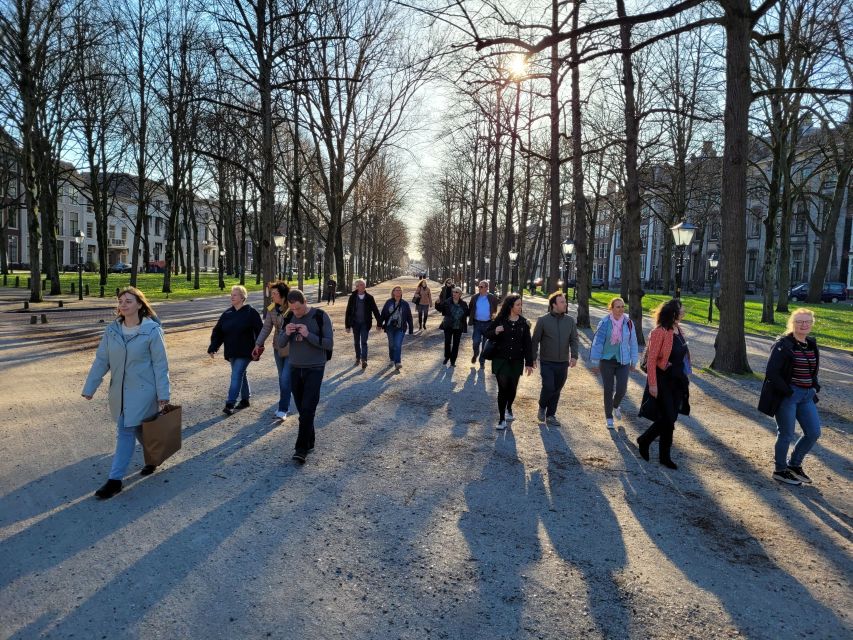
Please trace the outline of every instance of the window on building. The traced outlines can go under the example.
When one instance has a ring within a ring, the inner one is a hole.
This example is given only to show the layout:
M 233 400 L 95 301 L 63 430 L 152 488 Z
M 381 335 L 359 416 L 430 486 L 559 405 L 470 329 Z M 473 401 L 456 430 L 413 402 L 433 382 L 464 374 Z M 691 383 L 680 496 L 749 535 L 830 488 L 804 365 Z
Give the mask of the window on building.
M 58 263 L 59 263 L 60 267 L 68 262 L 65 259 L 65 243 L 61 240 L 57 240 L 55 249 Z
M 20 262 L 20 257 L 18 251 L 18 237 L 15 235 L 10 235 L 8 238 L 8 258 L 9 262 Z
M 709 240 L 719 240 L 720 228 L 719 223 L 713 222 L 711 225 Z
M 155 235 L 159 236 L 162 235 L 162 222 L 160 218 L 158 217 L 159 218 L 155 218 Z
M 115 235 L 116 229 L 115 225 L 109 225 L 108 230 L 108 239 L 112 239 L 116 237 Z
M 791 266 L 790 281 L 792 285 L 801 282 L 803 279 L 803 249 L 794 249 L 792 252 Z
M 70 189 L 71 193 L 71 204 L 75 205 L 79 205 L 79 194 L 77 190 L 75 189 Z
M 127 241 L 128 234 L 128 230 L 126 225 L 122 225 L 121 230 L 121 238 L 123 241 Z
M 71 212 L 69 215 L 69 235 L 73 237 L 77 235 L 79 229 L 78 222 L 78 218 L 79 214 L 76 212 Z
M 94 223 L 92 222 L 87 222 L 86 225 L 86 237 L 90 239 L 94 237 Z
M 160 255 L 162 251 L 162 244 L 160 243 L 155 243 L 154 245 L 153 254 L 153 258 L 156 262 L 160 260 Z
M 621 278 L 621 257 L 622 256 L 618 255 L 614 257 L 614 262 L 613 277 L 618 279 Z
M 746 280 L 749 282 L 754 282 L 756 277 L 757 257 L 757 251 L 749 251 L 747 259 L 747 275 Z
M 86 250 L 86 262 L 93 262 L 95 258 L 95 245 L 88 244 Z
M 806 217 L 807 213 L 805 208 L 801 206 L 796 213 L 794 217 L 794 234 L 804 234 L 806 231 Z
M 618 248 L 617 249 L 621 247 L 621 230 L 617 228 L 615 235 L 615 248 Z

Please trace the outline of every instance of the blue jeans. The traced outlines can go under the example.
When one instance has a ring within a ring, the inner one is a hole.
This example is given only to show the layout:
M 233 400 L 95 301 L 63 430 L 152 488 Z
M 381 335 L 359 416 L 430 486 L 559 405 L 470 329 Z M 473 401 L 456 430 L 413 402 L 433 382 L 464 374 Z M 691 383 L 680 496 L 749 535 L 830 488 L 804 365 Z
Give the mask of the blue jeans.
M 540 361 L 540 373 L 542 381 L 542 386 L 539 399 L 539 408 L 546 408 L 546 416 L 555 416 L 561 391 L 566 381 L 568 372 L 569 362 L 562 362 Z
M 248 400 L 251 394 L 246 372 L 251 360 L 250 358 L 232 358 L 230 362 L 231 366 L 231 380 L 226 403 L 232 405 L 236 403 L 238 393 L 242 400 Z
M 135 449 L 135 444 L 137 440 L 142 444 L 142 430 L 141 425 L 133 426 L 128 427 L 124 426 L 124 417 L 123 414 L 118 417 L 117 425 L 116 446 L 111 468 L 109 475 L 109 479 L 122 480 L 129 464 Z
M 390 360 L 397 364 L 401 364 L 402 350 L 402 346 L 406 329 L 401 328 L 397 329 L 388 328 L 387 333 Z
M 473 323 L 473 337 L 472 339 L 474 355 L 475 357 L 479 355 L 486 340 L 486 331 L 490 325 L 490 321 L 481 321 L 475 320 Z M 480 358 L 480 363 L 484 364 L 484 359 Z
M 274 348 L 274 359 L 278 371 L 280 396 L 277 410 L 286 412 L 289 411 L 291 391 L 291 371 L 289 358 L 280 356 L 277 348 Z
M 353 335 L 356 358 L 360 360 L 368 360 L 368 340 L 370 328 L 366 323 L 359 324 L 355 323 L 351 327 Z
M 811 449 L 821 435 L 820 421 L 814 400 L 815 390 L 798 387 L 792 385 L 793 395 L 782 400 L 775 416 L 777 424 L 777 437 L 775 445 L 775 466 L 777 471 L 785 470 L 788 465 L 795 466 L 801 466 L 805 456 Z M 795 436 L 795 422 L 799 422 L 804 433 L 797 442 L 789 462 L 787 458 L 789 447 Z

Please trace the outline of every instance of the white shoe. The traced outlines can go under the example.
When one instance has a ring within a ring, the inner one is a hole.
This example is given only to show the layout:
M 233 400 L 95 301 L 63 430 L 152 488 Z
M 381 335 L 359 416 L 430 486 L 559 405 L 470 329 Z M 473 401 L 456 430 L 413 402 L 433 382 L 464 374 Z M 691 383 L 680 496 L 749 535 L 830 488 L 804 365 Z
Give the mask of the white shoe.
M 606 421 L 606 425 L 608 429 L 614 429 L 614 422 L 612 418 L 607 418 Z
M 506 411 L 506 422 L 509 422 L 514 421 L 514 417 L 512 413 L 510 411 Z
M 613 410 L 613 414 L 614 418 L 618 420 L 622 420 L 622 413 L 620 408 L 616 406 Z
M 501 431 L 506 429 L 507 428 L 507 424 L 505 420 L 504 421 L 500 421 L 496 427 L 495 426 L 496 430 Z
M 275 416 L 277 418 L 281 420 L 285 420 L 288 416 L 288 413 L 285 411 L 276 411 Z

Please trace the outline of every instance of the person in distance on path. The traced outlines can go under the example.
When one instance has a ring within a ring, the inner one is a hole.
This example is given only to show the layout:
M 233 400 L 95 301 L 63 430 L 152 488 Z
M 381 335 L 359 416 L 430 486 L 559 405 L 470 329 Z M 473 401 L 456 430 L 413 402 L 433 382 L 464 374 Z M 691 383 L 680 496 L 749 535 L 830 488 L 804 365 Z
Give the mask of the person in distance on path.
M 389 357 L 397 372 L 401 370 L 402 348 L 406 327 L 410 335 L 413 334 L 413 320 L 409 304 L 402 299 L 402 290 L 401 286 L 394 286 L 391 292 L 391 297 L 385 303 L 380 315 L 379 326 L 385 330 L 388 339 Z
M 264 319 L 263 327 L 255 341 L 255 347 L 252 353 L 252 360 L 259 359 L 264 347 L 265 340 L 272 332 L 273 338 L 274 360 L 277 368 L 280 394 L 277 410 L 275 416 L 282 420 L 287 418 L 290 405 L 291 388 L 290 377 L 289 348 L 283 332 L 286 322 L 285 318 L 288 312 L 287 296 L 290 290 L 289 286 L 283 281 L 273 281 L 269 286 L 271 301 Z
M 814 312 L 805 308 L 798 308 L 790 316 L 787 323 L 787 331 L 772 347 L 767 366 L 758 406 L 759 411 L 775 418 L 777 426 L 777 435 L 775 447 L 775 469 L 772 477 L 780 482 L 796 485 L 813 483 L 802 467 L 804 458 L 814 445 L 821 435 L 820 419 L 816 407 L 820 386 L 818 379 L 820 357 L 817 342 L 809 334 L 814 324 Z M 803 434 L 797 441 L 789 460 L 788 455 L 790 444 L 795 438 L 795 422 L 800 424 Z
M 122 480 L 135 448 L 135 441 L 142 438 L 141 422 L 154 416 L 165 407 L 170 398 L 170 377 L 164 335 L 154 312 L 143 293 L 134 287 L 127 287 L 119 292 L 116 319 L 108 325 L 102 337 L 81 394 L 86 400 L 91 400 L 107 372 L 111 374 L 108 397 L 111 414 L 117 423 L 116 446 L 108 479 L 94 494 L 98 499 L 109 499 L 122 490 Z M 154 471 L 154 465 L 144 465 L 140 475 L 148 475 Z
M 499 415 L 497 430 L 506 430 L 507 423 L 513 421 L 512 407 L 516 394 L 519 379 L 523 371 L 530 375 L 533 368 L 532 342 L 529 322 L 522 315 L 522 298 L 517 295 L 507 295 L 497 316 L 486 331 L 486 337 L 495 343 L 492 359 L 492 371 L 496 378 L 498 386 L 498 394 L 497 399 Z
M 440 325 L 445 335 L 443 364 L 450 362 L 451 367 L 455 367 L 462 333 L 467 333 L 467 319 L 469 312 L 467 303 L 461 299 L 462 289 L 455 286 L 451 297 L 438 305 L 444 317 Z
M 249 305 L 245 304 L 248 294 L 246 288 L 240 285 L 234 285 L 231 290 L 231 300 L 232 306 L 223 313 L 212 330 L 210 342 L 207 352 L 212 359 L 224 343 L 224 358 L 231 364 L 231 380 L 223 412 L 231 416 L 237 409 L 249 408 L 251 392 L 247 376 L 247 369 L 252 359 L 257 339 L 263 328 L 263 321 L 257 311 Z M 234 406 L 240 394 L 240 402 Z
M 610 301 L 608 308 L 610 313 L 601 320 L 593 336 L 590 355 L 590 364 L 593 372 L 600 373 L 604 391 L 604 406 L 607 429 L 614 429 L 614 416 L 621 420 L 621 410 L 619 406 L 626 393 L 629 373 L 634 370 L 638 357 L 638 345 L 633 323 L 625 314 L 625 305 L 622 298 L 617 297 Z
M 336 296 L 337 282 L 332 278 L 327 279 L 326 292 L 326 302 L 327 306 L 330 304 L 335 305 Z
M 356 361 L 356 366 L 361 365 L 363 370 L 367 368 L 368 354 L 368 341 L 369 333 L 375 317 L 379 331 L 380 314 L 374 297 L 366 291 L 366 281 L 358 278 L 355 282 L 355 289 L 348 299 L 345 315 L 345 329 L 347 333 L 353 332 Z
M 688 376 L 691 372 L 689 352 L 687 342 L 680 328 L 680 321 L 684 317 L 685 311 L 680 300 L 674 299 L 659 306 L 652 314 L 657 327 L 650 332 L 647 348 L 647 380 L 639 415 L 654 422 L 637 440 L 641 456 L 648 461 L 650 444 L 659 437 L 659 463 L 673 470 L 678 468 L 671 456 L 674 427 L 679 414 L 690 415 Z
M 284 328 L 286 339 L 290 346 L 291 385 L 295 403 L 299 414 L 299 430 L 292 458 L 300 463 L 304 463 L 308 454 L 315 447 L 315 432 L 314 421 L 326 364 L 333 348 L 333 328 L 329 316 L 321 310 L 310 307 L 302 291 L 293 288 L 288 294 L 287 300 L 290 308 L 287 323 Z
M 567 314 L 567 302 L 563 293 L 559 291 L 549 295 L 549 313 L 538 318 L 531 340 L 534 361 L 539 360 L 542 383 L 537 418 L 540 423 L 544 422 L 551 426 L 562 426 L 556 417 L 556 412 L 561 392 L 567 378 L 569 367 L 575 367 L 578 359 L 578 337 L 575 319 Z
M 497 297 L 489 291 L 489 283 L 486 279 L 478 282 L 478 292 L 473 295 L 469 301 L 470 322 L 473 326 L 473 336 L 472 340 L 473 352 L 471 363 L 476 363 L 486 339 L 485 333 L 497 311 L 499 301 Z M 480 357 L 480 368 L 484 368 L 484 359 Z
M 453 278 L 447 278 L 444 283 L 439 295 L 437 303 L 441 303 L 448 299 L 452 297 L 452 291 L 455 285 Z
M 432 306 L 432 295 L 426 279 L 421 279 L 415 291 L 414 298 L 418 313 L 418 320 L 419 330 L 425 330 L 429 312 Z

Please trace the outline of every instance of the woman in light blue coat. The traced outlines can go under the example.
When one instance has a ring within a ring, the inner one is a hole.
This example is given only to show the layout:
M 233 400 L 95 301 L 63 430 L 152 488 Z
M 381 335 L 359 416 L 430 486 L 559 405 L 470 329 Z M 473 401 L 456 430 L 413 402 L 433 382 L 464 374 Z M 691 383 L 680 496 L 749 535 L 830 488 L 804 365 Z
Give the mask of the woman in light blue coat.
M 614 428 L 614 415 L 618 420 L 622 417 L 619 405 L 626 394 L 629 371 L 634 370 L 638 360 L 638 346 L 636 334 L 632 321 L 625 315 L 625 305 L 623 299 L 616 297 L 607 305 L 610 313 L 601 320 L 594 334 L 591 348 L 590 363 L 593 371 L 601 375 L 604 391 L 604 402 L 606 425 L 609 430 Z
M 121 491 L 123 478 L 135 447 L 135 440 L 141 440 L 141 423 L 156 415 L 170 399 L 170 382 L 164 334 L 151 307 L 142 292 L 133 287 L 125 287 L 118 296 L 117 319 L 106 328 L 82 392 L 84 398 L 91 400 L 107 372 L 111 374 L 108 396 L 111 413 L 117 424 L 116 447 L 108 480 L 95 494 L 99 499 L 108 499 Z M 147 465 L 140 471 L 143 476 L 154 472 L 154 465 Z

